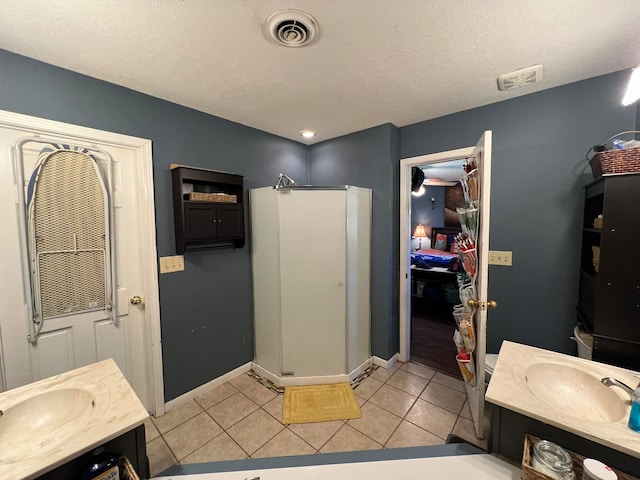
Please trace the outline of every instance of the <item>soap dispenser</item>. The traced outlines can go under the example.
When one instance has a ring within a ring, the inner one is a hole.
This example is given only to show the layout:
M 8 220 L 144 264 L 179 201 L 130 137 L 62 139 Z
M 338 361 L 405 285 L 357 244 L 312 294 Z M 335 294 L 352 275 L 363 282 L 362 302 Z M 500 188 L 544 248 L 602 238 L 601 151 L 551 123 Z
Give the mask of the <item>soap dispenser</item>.
M 628 425 L 631 429 L 635 431 L 640 433 L 640 384 L 634 391 L 632 400 L 631 409 Z

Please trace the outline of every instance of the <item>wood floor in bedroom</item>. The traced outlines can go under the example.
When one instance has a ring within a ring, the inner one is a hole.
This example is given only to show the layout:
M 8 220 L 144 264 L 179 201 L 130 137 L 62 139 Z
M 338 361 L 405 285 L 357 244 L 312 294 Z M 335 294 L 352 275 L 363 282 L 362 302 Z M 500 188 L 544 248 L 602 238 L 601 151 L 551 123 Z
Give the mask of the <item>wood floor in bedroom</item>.
M 455 359 L 456 349 L 452 339 L 456 326 L 452 314 L 452 306 L 443 302 L 430 302 L 422 300 L 412 301 L 411 342 L 411 361 L 424 365 L 434 370 L 456 378 L 462 378 Z

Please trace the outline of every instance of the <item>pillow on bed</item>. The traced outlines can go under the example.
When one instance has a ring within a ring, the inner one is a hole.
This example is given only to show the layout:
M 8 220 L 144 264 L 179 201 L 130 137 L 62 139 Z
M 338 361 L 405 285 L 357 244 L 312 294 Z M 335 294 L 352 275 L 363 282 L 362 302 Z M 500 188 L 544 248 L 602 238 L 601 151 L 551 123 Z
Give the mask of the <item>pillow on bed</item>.
M 434 246 L 434 249 L 445 251 L 447 250 L 447 235 L 443 234 L 437 234 L 436 239 Z

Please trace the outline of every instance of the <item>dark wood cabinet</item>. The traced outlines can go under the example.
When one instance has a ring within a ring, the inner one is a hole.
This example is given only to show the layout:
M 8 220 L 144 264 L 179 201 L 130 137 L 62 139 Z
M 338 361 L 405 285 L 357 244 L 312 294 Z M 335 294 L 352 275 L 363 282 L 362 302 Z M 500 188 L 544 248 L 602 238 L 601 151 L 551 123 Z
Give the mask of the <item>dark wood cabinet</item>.
M 640 257 L 637 252 L 640 241 L 640 218 L 637 213 L 640 202 L 640 174 L 630 174 L 598 178 L 586 186 L 582 239 L 579 296 L 577 308 L 579 322 L 594 336 L 593 356 L 594 360 L 640 371 Z M 594 226 L 594 219 L 602 214 L 602 223 L 599 229 Z
M 141 425 L 111 440 L 106 442 L 98 448 L 94 449 L 68 461 L 64 464 L 38 477 L 37 480 L 57 480 L 80 479 L 92 463 L 96 462 L 96 457 L 93 452 L 102 452 L 112 454 L 118 457 L 123 456 L 127 458 L 131 464 L 141 480 L 148 479 L 150 475 L 148 462 L 146 453 L 145 430 L 144 425 Z
M 243 176 L 184 166 L 172 165 L 171 169 L 172 173 L 176 246 L 176 254 L 182 254 L 189 250 L 229 246 L 239 248 L 245 245 L 244 225 Z M 214 200 L 218 198 L 233 199 L 233 202 L 192 200 L 192 193 L 209 195 Z

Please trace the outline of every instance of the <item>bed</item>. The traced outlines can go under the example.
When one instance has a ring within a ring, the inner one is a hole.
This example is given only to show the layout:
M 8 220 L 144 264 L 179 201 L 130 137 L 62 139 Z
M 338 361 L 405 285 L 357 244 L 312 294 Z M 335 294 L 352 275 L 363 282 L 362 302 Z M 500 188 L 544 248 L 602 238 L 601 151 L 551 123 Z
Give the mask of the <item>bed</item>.
M 437 267 L 441 268 L 445 268 L 450 271 L 457 271 L 458 267 L 459 257 L 458 253 L 451 253 L 451 248 L 454 242 L 455 236 L 461 231 L 460 227 L 439 227 L 432 228 L 431 241 L 431 248 L 414 251 L 411 252 L 411 262 L 412 268 L 428 269 Z

